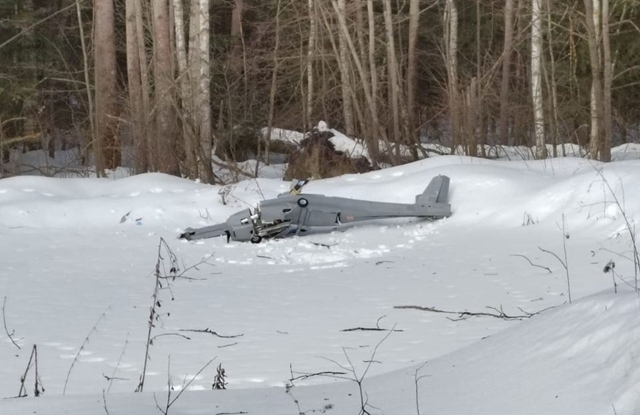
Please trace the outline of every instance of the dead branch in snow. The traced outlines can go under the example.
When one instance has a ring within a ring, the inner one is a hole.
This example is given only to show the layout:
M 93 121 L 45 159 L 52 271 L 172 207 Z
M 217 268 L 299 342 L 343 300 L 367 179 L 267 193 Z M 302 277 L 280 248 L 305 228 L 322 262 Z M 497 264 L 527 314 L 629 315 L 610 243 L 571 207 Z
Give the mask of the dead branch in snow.
M 216 332 L 209 329 L 210 328 L 207 328 L 203 329 L 180 329 L 177 331 L 186 332 L 203 333 L 207 333 L 220 338 L 226 338 L 228 339 L 241 337 L 245 334 L 229 335 L 222 335 Z
M 486 308 L 495 312 L 480 312 L 458 311 L 449 311 L 440 309 L 433 307 L 427 307 L 412 305 L 403 305 L 401 306 L 394 306 L 395 309 L 412 309 L 437 313 L 456 315 L 459 317 L 453 318 L 448 317 L 446 318 L 452 321 L 457 321 L 466 320 L 472 317 L 489 317 L 501 319 L 509 321 L 528 319 L 543 312 L 556 307 L 554 306 L 543 309 L 533 313 L 528 312 L 519 307 L 519 310 L 525 314 L 517 315 L 512 315 L 506 314 L 501 306 L 499 308 L 488 306 Z
M 403 332 L 403 330 L 395 329 L 388 329 L 382 328 L 379 326 L 379 322 L 384 318 L 387 316 L 381 316 L 376 322 L 376 327 L 361 327 L 349 328 L 341 330 L 339 331 L 343 332 L 364 331 L 386 331 Z
M 520 254 L 512 254 L 509 256 L 521 257 L 527 260 L 532 266 L 547 270 L 549 272 L 547 273 L 552 273 L 551 269 L 547 267 L 536 264 L 533 263 L 527 256 Z

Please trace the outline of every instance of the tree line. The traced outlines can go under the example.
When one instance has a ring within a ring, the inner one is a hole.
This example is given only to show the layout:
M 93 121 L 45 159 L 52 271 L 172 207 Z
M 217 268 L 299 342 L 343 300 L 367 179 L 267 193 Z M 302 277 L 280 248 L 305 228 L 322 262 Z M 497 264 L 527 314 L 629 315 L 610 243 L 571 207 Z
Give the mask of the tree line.
M 637 139 L 640 122 L 640 1 L 631 0 L 92 0 L 0 0 L 0 155 L 5 162 L 8 152 L 40 147 L 51 154 L 55 148 L 77 147 L 86 163 L 94 163 L 99 175 L 128 161 L 137 172 L 157 171 L 215 182 L 212 163 L 240 161 L 250 156 L 269 163 L 273 143 L 265 138 L 276 127 L 308 132 L 320 119 L 366 143 L 374 164 L 382 162 L 397 164 L 429 155 L 422 144 L 433 141 L 470 156 L 485 156 L 488 145 L 535 146 L 535 157 L 560 156 L 568 143 L 580 145 L 591 158 L 609 162 L 612 146 Z

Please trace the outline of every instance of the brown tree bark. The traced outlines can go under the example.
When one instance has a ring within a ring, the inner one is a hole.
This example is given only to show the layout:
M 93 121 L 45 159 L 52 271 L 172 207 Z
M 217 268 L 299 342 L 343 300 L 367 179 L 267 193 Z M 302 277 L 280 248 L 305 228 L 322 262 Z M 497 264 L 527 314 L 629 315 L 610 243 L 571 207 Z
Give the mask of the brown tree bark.
M 95 0 L 95 75 L 96 125 L 96 137 L 94 145 L 94 151 L 96 166 L 99 176 L 103 169 L 115 169 L 120 163 L 120 149 L 117 138 L 117 124 L 116 120 L 117 100 L 116 90 L 117 86 L 114 11 L 113 0 Z
M 191 82 L 187 58 L 186 41 L 184 31 L 184 13 L 182 0 L 172 0 L 175 32 L 175 45 L 178 67 L 178 81 L 180 88 L 180 93 L 182 113 L 180 118 L 182 122 L 182 138 L 184 145 L 186 166 L 186 173 L 189 178 L 194 179 L 198 177 L 198 167 L 196 154 L 195 150 L 198 144 L 194 130 L 193 109 Z
M 143 10 L 142 0 L 134 0 L 135 4 L 135 18 L 140 75 L 141 83 L 143 123 L 144 123 L 144 143 L 146 154 L 146 162 L 149 170 L 156 170 L 155 165 L 157 158 L 157 145 L 155 141 L 151 139 L 151 133 L 153 129 L 151 121 L 152 111 L 150 90 L 148 61 L 145 41 L 144 8 Z
M 500 96 L 500 140 L 503 145 L 508 144 L 512 142 L 509 137 L 509 94 L 510 72 L 513 37 L 513 22 L 514 0 L 506 0 L 504 12 L 505 26 L 502 62 L 502 74 Z
M 417 59 L 416 52 L 417 48 L 418 32 L 420 13 L 420 4 L 419 0 L 411 0 L 409 14 L 409 33 L 407 57 L 408 61 L 407 66 L 407 104 L 409 116 L 410 131 L 415 140 L 419 143 L 419 129 L 417 123 L 418 114 L 416 102 L 417 78 Z
M 171 25 L 169 19 L 169 12 L 167 0 L 153 0 L 153 33 L 155 64 L 154 68 L 155 100 L 155 137 L 158 148 L 156 166 L 158 171 L 171 174 L 179 174 L 178 160 L 176 156 L 176 144 L 175 140 L 177 123 L 175 112 L 173 108 L 174 102 L 172 90 L 173 82 L 172 60 L 170 36 Z
M 147 172 L 149 167 L 147 163 L 147 149 L 145 144 L 146 134 L 145 117 L 143 109 L 143 102 L 140 63 L 138 44 L 138 37 L 136 25 L 136 13 L 135 0 L 126 0 L 125 6 L 126 34 L 127 70 L 130 114 L 130 119 L 133 138 L 135 172 L 140 173 Z
M 347 42 L 345 38 L 346 34 L 341 29 L 339 32 L 339 54 L 338 58 L 341 78 L 341 84 L 343 103 L 343 110 L 345 126 L 347 136 L 352 137 L 355 135 L 355 124 L 353 104 L 351 91 L 352 79 L 351 81 L 350 70 L 348 48 Z M 338 14 L 342 16 L 346 16 L 346 0 L 338 0 Z
M 314 67 L 314 61 L 316 50 L 317 26 L 318 28 L 315 1 L 316 0 L 308 0 L 309 22 L 310 26 L 308 42 L 307 59 L 307 76 L 306 111 L 306 121 L 305 128 L 310 129 L 315 124 L 313 119 L 314 109 L 314 90 L 315 86 Z

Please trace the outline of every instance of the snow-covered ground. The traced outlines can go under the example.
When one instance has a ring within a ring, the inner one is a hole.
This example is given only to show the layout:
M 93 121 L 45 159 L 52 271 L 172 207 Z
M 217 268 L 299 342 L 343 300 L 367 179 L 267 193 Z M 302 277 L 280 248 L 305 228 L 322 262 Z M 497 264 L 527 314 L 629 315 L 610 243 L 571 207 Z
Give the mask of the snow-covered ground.
M 370 366 L 362 386 L 370 414 L 636 414 L 640 404 L 640 300 L 634 291 L 633 251 L 625 217 L 633 223 L 640 215 L 640 160 L 602 164 L 575 157 L 540 161 L 495 161 L 447 155 L 362 175 L 350 175 L 308 183 L 305 192 L 373 200 L 411 203 L 433 177 L 443 173 L 451 178 L 450 200 L 454 215 L 442 221 L 399 220 L 369 224 L 330 234 L 252 244 L 226 243 L 224 238 L 191 242 L 176 239 L 181 229 L 221 222 L 230 214 L 287 190 L 289 184 L 276 179 L 247 180 L 221 188 L 155 173 L 118 179 L 63 179 L 20 177 L 0 180 L 0 288 L 7 330 L 22 349 L 13 345 L 3 326 L 0 330 L 0 398 L 17 396 L 32 349 L 37 344 L 39 374 L 45 393 L 33 398 L 34 368 L 26 375 L 28 398 L 0 399 L 0 414 L 157 414 L 166 403 L 168 376 L 174 385 L 173 397 L 211 358 L 215 361 L 198 375 L 170 409 L 171 414 L 247 413 L 252 414 L 358 414 L 361 406 L 357 383 L 345 379 L 352 364 L 359 377 Z M 185 267 L 207 260 L 159 294 L 161 316 L 155 324 L 143 394 L 134 394 L 143 366 L 159 239 L 164 239 Z M 523 321 L 480 317 L 458 320 L 453 316 L 397 306 L 435 307 L 447 311 L 492 312 L 490 306 L 515 316 L 550 309 Z M 226 370 L 228 391 L 210 391 L 218 363 Z M 317 372 L 346 372 L 335 376 L 317 376 L 283 387 L 290 378 Z M 613 259 L 619 290 L 615 295 L 611 274 L 602 270 Z M 573 304 L 569 304 L 567 281 L 563 264 L 566 249 Z M 208 329 L 228 338 L 190 331 Z

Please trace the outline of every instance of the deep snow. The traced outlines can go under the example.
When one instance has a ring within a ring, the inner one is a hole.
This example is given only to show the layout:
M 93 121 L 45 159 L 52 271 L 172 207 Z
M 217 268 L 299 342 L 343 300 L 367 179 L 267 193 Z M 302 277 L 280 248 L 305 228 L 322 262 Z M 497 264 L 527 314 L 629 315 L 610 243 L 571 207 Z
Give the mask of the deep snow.
M 367 199 L 409 203 L 437 173 L 451 176 L 452 218 L 436 222 L 408 220 L 375 223 L 329 234 L 267 242 L 259 245 L 227 243 L 222 239 L 188 242 L 175 239 L 181 229 L 223 221 L 229 214 L 287 190 L 289 184 L 275 179 L 247 180 L 223 189 L 159 174 L 150 174 L 114 180 L 19 177 L 0 180 L 0 297 L 6 297 L 6 323 L 23 349 L 18 350 L 0 329 L 0 389 L 4 398 L 17 395 L 33 343 L 38 345 L 40 377 L 46 390 L 44 397 L 0 400 L 0 414 L 104 414 L 103 389 L 110 414 L 157 414 L 152 392 L 166 400 L 167 360 L 171 355 L 171 375 L 177 388 L 212 358 L 216 359 L 171 409 L 171 413 L 247 412 L 253 414 L 297 414 L 298 408 L 282 386 L 293 372 L 342 371 L 333 361 L 347 365 L 346 354 L 361 374 L 375 347 L 388 332 L 341 330 L 359 327 L 397 329 L 379 346 L 364 385 L 373 413 L 417 413 L 414 374 L 421 364 L 418 394 L 421 414 L 614 414 L 635 414 L 640 403 L 638 390 L 640 300 L 623 281 L 616 295 L 604 265 L 614 259 L 616 273 L 633 286 L 634 270 L 629 234 L 620 207 L 631 221 L 640 214 L 640 161 L 620 161 L 605 165 L 577 158 L 536 161 L 493 161 L 447 155 L 375 172 L 310 182 L 305 192 Z M 163 316 L 154 329 L 155 334 L 175 333 L 180 329 L 210 329 L 234 339 L 181 331 L 192 340 L 172 336 L 158 337 L 151 349 L 144 394 L 133 394 L 142 368 L 148 314 L 154 282 L 152 275 L 159 238 L 163 237 L 186 266 L 208 257 L 208 263 L 186 274 L 197 280 L 173 282 L 172 291 L 160 293 Z M 358 414 L 359 398 L 353 383 L 318 376 L 291 389 L 304 413 Z M 502 307 L 508 315 L 554 308 L 523 322 L 484 318 L 453 321 L 441 314 L 393 308 L 400 305 L 432 306 L 453 311 L 486 311 L 487 306 Z M 563 258 L 566 244 L 574 304 L 569 305 L 564 268 L 556 258 L 539 250 L 543 248 Z M 209 391 L 218 362 L 227 370 L 228 391 Z M 70 367 L 77 355 L 64 398 L 60 396 Z M 552 271 L 532 266 L 517 253 Z M 32 396 L 32 372 L 27 383 Z

